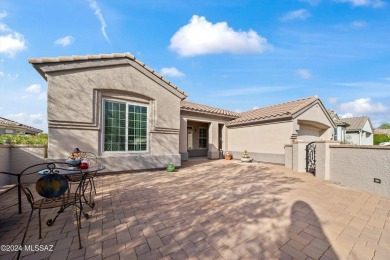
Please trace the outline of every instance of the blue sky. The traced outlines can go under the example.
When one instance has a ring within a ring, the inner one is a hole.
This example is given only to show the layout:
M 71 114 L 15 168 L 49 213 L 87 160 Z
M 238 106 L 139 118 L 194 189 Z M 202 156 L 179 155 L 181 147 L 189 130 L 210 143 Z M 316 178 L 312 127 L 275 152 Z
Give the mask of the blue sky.
M 244 111 L 315 95 L 319 96 L 327 108 L 333 109 L 341 116 L 370 116 L 375 127 L 390 120 L 390 2 L 386 0 L 209 0 L 120 0 L 116 1 L 90 0 L 0 0 L 0 116 L 15 120 L 47 131 L 47 84 L 28 62 L 27 58 L 130 52 L 150 67 L 159 72 L 188 94 L 189 101 L 237 111 Z

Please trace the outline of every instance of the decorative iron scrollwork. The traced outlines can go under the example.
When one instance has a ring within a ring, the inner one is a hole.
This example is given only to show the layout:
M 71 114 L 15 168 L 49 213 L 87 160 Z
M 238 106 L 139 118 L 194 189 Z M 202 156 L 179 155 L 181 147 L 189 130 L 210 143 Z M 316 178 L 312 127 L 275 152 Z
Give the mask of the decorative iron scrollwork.
M 310 142 L 306 147 L 306 172 L 311 172 L 309 173 L 315 174 L 316 172 L 316 143 L 314 142 Z

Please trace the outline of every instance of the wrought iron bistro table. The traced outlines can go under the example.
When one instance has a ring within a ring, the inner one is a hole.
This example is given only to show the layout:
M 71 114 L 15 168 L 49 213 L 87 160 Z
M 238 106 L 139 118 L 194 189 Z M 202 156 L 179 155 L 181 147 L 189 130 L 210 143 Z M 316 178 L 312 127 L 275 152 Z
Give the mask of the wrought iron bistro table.
M 57 172 L 58 174 L 63 175 L 70 181 L 70 187 L 72 182 L 80 186 L 82 190 L 82 195 L 85 204 L 92 208 L 96 205 L 95 204 L 92 198 L 93 197 L 92 190 L 92 181 L 88 177 L 88 176 L 97 174 L 96 173 L 105 169 L 105 166 L 102 164 L 97 164 L 85 169 L 81 169 L 77 167 L 68 167 L 68 169 L 58 169 Z M 53 225 L 58 216 L 65 210 L 61 209 L 57 214 L 57 215 L 53 220 L 49 219 L 46 224 L 50 226 Z M 80 211 L 88 220 L 89 216 L 88 213 L 84 213 L 83 206 L 81 203 Z M 43 169 L 37 172 L 41 175 L 45 175 L 48 170 L 49 169 Z M 86 198 L 86 193 L 89 185 L 91 185 L 91 188 L 89 192 L 89 199 Z

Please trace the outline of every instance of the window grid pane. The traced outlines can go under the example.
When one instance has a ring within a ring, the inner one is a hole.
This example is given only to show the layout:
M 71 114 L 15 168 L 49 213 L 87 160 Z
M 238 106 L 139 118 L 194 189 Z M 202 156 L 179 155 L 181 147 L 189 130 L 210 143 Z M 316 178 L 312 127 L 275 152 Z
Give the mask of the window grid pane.
M 147 107 L 145 107 L 134 105 L 128 105 L 128 116 L 129 120 L 128 127 L 128 151 L 147 151 Z
M 125 151 L 126 145 L 126 112 L 125 114 L 126 109 L 126 105 L 122 103 L 107 101 L 105 101 L 105 114 L 104 112 L 105 117 L 104 122 L 105 120 L 104 137 L 104 151 Z
M 208 144 L 207 137 L 207 129 L 205 128 L 199 128 L 199 148 L 207 148 L 207 142 Z

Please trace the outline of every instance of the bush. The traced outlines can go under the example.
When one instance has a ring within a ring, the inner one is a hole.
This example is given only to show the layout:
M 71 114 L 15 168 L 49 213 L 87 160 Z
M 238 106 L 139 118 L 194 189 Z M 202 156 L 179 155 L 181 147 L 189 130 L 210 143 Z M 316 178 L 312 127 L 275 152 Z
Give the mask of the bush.
M 42 134 L 38 135 L 0 135 L 0 144 L 3 144 L 5 139 L 10 139 L 12 144 L 30 144 L 43 145 L 47 145 L 48 143 L 48 134 Z
M 390 137 L 385 134 L 374 134 L 374 145 L 377 145 L 383 142 L 390 142 Z

